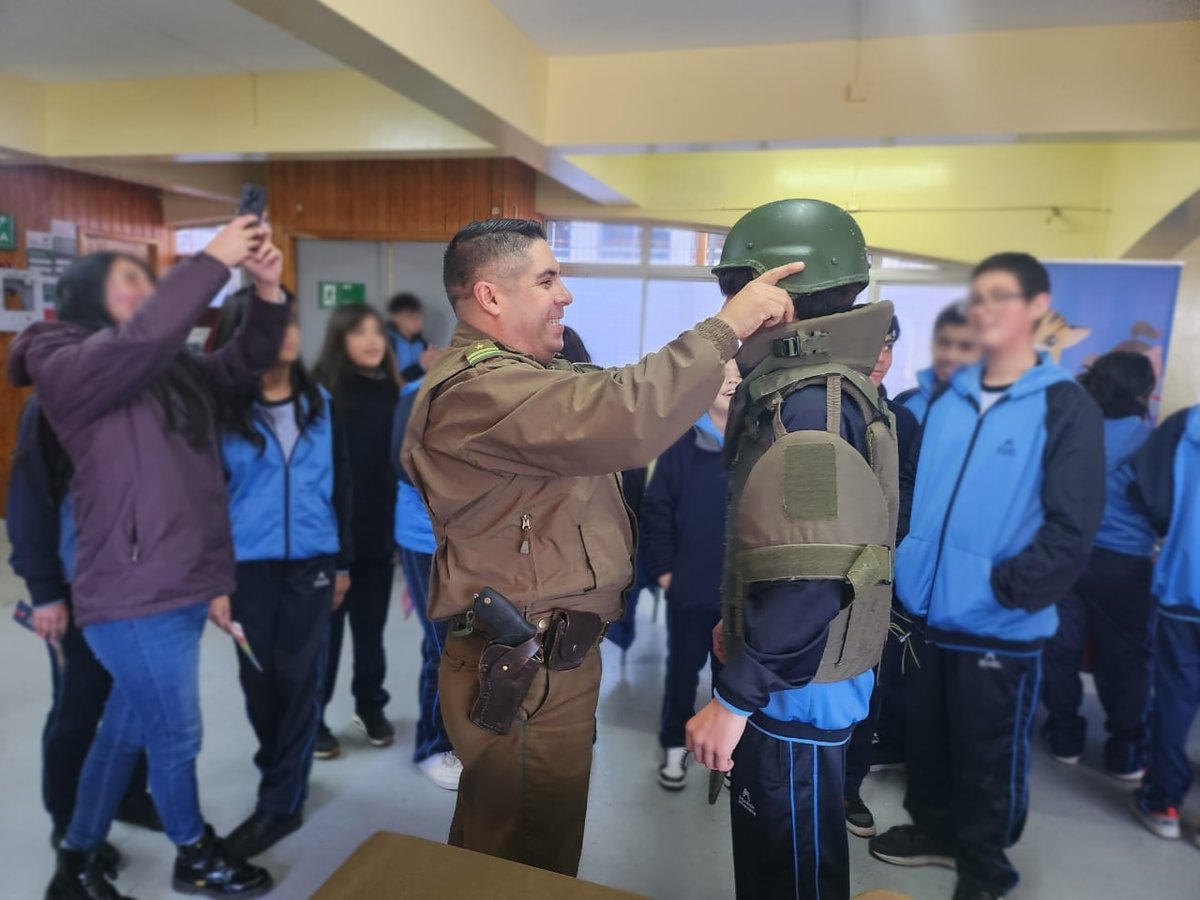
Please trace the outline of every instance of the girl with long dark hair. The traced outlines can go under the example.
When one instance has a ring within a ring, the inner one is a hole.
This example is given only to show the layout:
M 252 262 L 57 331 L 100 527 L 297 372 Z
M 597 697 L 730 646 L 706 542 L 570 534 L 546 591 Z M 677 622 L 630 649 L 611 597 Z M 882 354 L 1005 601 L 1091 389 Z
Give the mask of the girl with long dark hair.
M 200 813 L 195 766 L 202 730 L 199 696 L 199 645 L 210 603 L 234 589 L 233 549 L 214 419 L 214 394 L 247 385 L 275 361 L 289 314 L 279 287 L 281 257 L 266 227 L 245 215 L 221 230 L 201 253 L 176 265 L 157 285 L 146 266 L 132 257 L 109 253 L 89 255 L 75 262 L 59 281 L 58 321 L 31 324 L 13 343 L 6 367 L 14 385 L 36 385 L 44 415 L 62 444 L 74 470 L 70 492 L 78 534 L 72 610 L 90 648 L 113 679 L 113 688 L 82 772 L 73 815 L 59 852 L 57 870 L 45 896 L 51 900 L 119 900 L 98 855 L 142 749 L 148 751 L 150 787 L 168 836 L 177 847 L 175 886 L 211 896 L 256 896 L 271 888 L 270 874 L 229 854 Z M 243 328 L 221 352 L 199 359 L 186 353 L 189 330 L 239 265 L 246 267 L 256 285 Z
M 1083 693 L 1080 674 L 1089 633 L 1092 641 L 1092 669 L 1098 695 L 1106 714 L 1105 768 L 1114 778 L 1139 782 L 1144 774 L 1149 737 L 1147 723 L 1150 698 L 1155 603 L 1151 589 L 1155 533 L 1143 510 L 1130 501 L 1129 490 L 1133 478 L 1132 461 L 1151 433 L 1148 404 L 1157 379 L 1148 358 L 1141 354 L 1116 350 L 1100 357 L 1077 379 L 1103 410 L 1107 476 L 1105 510 L 1087 569 L 1066 598 L 1058 603 L 1059 631 L 1044 647 L 1045 685 L 1042 696 L 1049 713 L 1043 732 L 1057 761 L 1075 765 L 1084 751 L 1087 722 L 1079 713 Z
M 351 688 L 355 703 L 354 724 L 373 746 L 388 746 L 394 739 L 394 729 L 383 711 L 390 698 L 383 685 L 387 669 L 383 639 L 394 574 L 395 550 L 392 539 L 398 479 L 390 457 L 391 428 L 400 388 L 394 354 L 383 318 L 372 306 L 356 305 L 336 309 L 331 316 L 321 354 L 314 371 L 316 379 L 330 393 L 347 438 L 353 496 L 351 538 L 355 552 L 345 602 L 332 616 L 323 705 L 327 706 L 333 695 L 346 618 L 350 620 L 354 656 Z M 317 758 L 330 759 L 340 754 L 341 746 L 322 716 L 315 748 Z
M 256 660 L 237 652 L 247 714 L 260 744 L 254 760 L 261 773 L 256 810 L 225 839 L 231 852 L 247 859 L 258 855 L 300 827 L 322 703 L 321 685 L 330 613 L 340 605 L 349 586 L 349 472 L 344 443 L 327 392 L 314 382 L 300 358 L 300 330 L 294 318 L 289 324 L 276 362 L 259 380 L 220 402 L 221 450 L 227 480 L 236 560 L 236 588 L 230 599 L 214 601 L 242 630 Z M 212 343 L 218 350 L 236 335 L 251 297 L 248 289 L 227 298 Z

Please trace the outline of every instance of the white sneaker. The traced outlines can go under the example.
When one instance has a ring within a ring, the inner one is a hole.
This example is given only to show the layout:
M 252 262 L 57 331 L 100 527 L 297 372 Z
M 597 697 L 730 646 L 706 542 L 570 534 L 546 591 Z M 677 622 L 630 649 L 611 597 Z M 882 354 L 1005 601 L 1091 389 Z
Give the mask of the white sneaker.
M 664 761 L 660 767 L 658 780 L 661 787 L 670 791 L 678 791 L 684 789 L 686 782 L 686 773 L 689 754 L 685 747 L 672 747 L 664 750 Z
M 418 767 L 427 778 L 435 785 L 446 790 L 457 791 L 463 768 L 462 763 L 453 751 L 446 751 L 427 758 L 418 763 Z

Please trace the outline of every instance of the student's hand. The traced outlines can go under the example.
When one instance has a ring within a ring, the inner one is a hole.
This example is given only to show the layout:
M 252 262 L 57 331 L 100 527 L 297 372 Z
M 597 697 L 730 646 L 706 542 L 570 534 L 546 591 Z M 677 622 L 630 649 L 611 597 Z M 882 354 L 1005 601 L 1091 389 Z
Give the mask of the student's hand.
M 34 608 L 32 619 L 33 630 L 39 637 L 57 643 L 61 640 L 70 624 L 70 616 L 66 602 L 59 602 Z
M 794 318 L 794 305 L 787 291 L 777 286 L 777 282 L 806 268 L 804 262 L 794 262 L 768 270 L 745 287 L 725 303 L 717 317 L 730 326 L 740 340 L 745 340 L 761 328 L 791 322 Z
M 672 578 L 672 573 L 665 573 L 659 576 L 658 580 L 658 584 L 663 591 L 669 591 Z
M 333 596 L 332 607 L 334 611 L 338 610 L 343 603 L 346 595 L 351 586 L 351 579 L 349 573 L 338 573 L 336 576 Z
M 441 350 L 441 347 L 429 346 L 420 354 L 419 363 L 422 369 L 428 371 L 433 361 Z
M 723 621 L 719 621 L 712 631 L 712 641 L 713 653 L 716 659 L 723 665 L 726 663 L 726 656 Z
M 269 229 L 259 224 L 256 216 L 248 214 L 236 218 L 217 233 L 205 248 L 205 252 L 230 268 L 241 265 L 254 254 L 261 251 L 265 236 L 269 236 Z
M 210 621 L 227 634 L 231 634 L 232 614 L 230 597 L 225 594 L 210 601 L 208 617 Z
M 271 240 L 270 226 L 265 226 L 264 238 L 258 251 L 245 260 L 243 265 L 254 281 L 255 294 L 263 300 L 280 304 L 285 300 L 280 284 L 282 269 L 282 253 Z
M 691 754 L 708 769 L 729 772 L 733 767 L 732 755 L 745 729 L 748 718 L 735 715 L 714 699 L 686 724 L 686 745 Z

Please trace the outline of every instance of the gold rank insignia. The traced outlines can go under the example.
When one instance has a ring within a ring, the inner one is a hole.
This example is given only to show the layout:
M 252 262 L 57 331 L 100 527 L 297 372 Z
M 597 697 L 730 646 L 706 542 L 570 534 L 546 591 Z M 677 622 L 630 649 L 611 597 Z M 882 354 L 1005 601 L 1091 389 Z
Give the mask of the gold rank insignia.
M 490 341 L 480 341 L 471 346 L 466 355 L 466 360 L 469 365 L 473 367 L 485 360 L 501 355 L 501 351 L 495 343 Z

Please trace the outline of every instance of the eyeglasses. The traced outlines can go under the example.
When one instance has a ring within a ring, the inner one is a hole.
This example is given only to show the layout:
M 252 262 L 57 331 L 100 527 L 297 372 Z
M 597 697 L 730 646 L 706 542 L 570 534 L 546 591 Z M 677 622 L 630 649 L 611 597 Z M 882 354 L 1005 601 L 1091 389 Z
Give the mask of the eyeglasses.
M 1012 292 L 994 293 L 984 295 L 973 293 L 968 296 L 967 301 L 968 306 L 973 307 L 977 307 L 985 305 L 997 305 L 1019 299 L 1024 301 L 1025 295 L 1018 291 L 1010 291 Z

